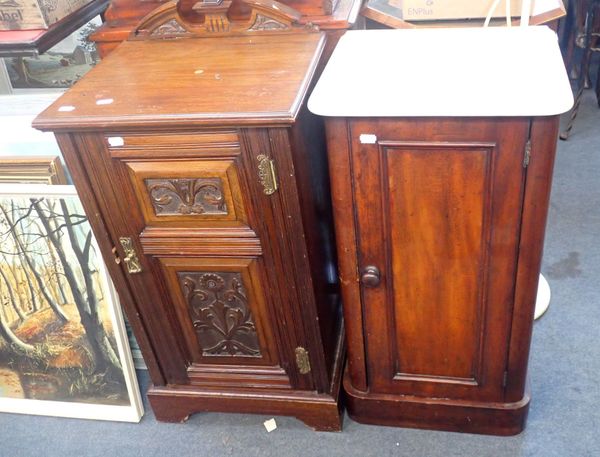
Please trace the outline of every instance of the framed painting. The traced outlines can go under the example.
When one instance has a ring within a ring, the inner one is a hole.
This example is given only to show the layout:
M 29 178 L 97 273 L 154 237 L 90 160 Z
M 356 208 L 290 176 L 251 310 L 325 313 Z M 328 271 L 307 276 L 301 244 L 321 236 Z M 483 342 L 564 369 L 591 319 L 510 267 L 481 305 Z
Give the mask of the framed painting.
M 61 91 L 72 86 L 86 73 L 98 63 L 100 59 L 94 42 L 89 40 L 89 36 L 103 24 L 99 15 L 91 20 L 45 52 L 31 56 L 21 56 L 0 58 L 0 94 L 15 94 L 29 92 L 36 92 Z
M 0 412 L 6 412 L 136 422 L 140 420 L 143 409 L 123 318 L 116 294 L 106 270 L 86 216 L 73 186 L 33 184 L 0 184 Z

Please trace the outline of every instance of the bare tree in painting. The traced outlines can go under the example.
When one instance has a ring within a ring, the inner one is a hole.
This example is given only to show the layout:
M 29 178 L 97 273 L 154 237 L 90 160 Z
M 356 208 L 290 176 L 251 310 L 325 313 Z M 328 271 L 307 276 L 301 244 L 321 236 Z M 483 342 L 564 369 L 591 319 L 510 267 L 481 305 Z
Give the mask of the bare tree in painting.
M 30 292 L 30 297 L 35 297 L 35 291 L 30 291 L 29 287 L 24 287 L 25 280 L 24 277 L 24 271 L 21 269 L 17 269 L 15 262 L 15 256 L 11 256 L 10 260 L 5 252 L 0 251 L 0 254 L 6 268 L 10 274 L 12 281 L 7 282 L 9 283 L 11 288 L 16 288 L 15 294 L 17 294 L 19 306 L 21 313 L 31 313 L 36 311 L 31 302 L 27 297 L 25 293 L 26 290 Z M 6 276 L 3 280 L 7 281 Z M 12 287 L 14 283 L 15 287 Z M 19 312 L 17 312 L 18 316 Z
M 48 249 L 51 255 L 52 265 L 51 276 L 50 278 L 52 283 L 56 285 L 57 293 L 63 305 L 68 303 L 68 299 L 63 283 L 64 272 L 62 270 L 62 265 L 56 254 L 55 250 L 51 244 L 51 242 L 48 238 Z
M 50 281 L 57 287 L 62 304 L 67 304 L 68 302 L 67 294 L 63 285 L 64 272 L 60 261 L 49 237 L 45 238 L 52 264 Z M 45 203 L 51 211 L 54 211 L 55 206 L 55 202 L 46 200 Z M 39 234 L 43 232 L 36 220 L 36 226 Z
M 8 262 L 6 253 L 3 252 L 3 257 L 6 262 L 12 266 L 12 268 L 16 275 L 17 270 L 21 272 L 27 283 L 27 288 L 26 288 L 29 293 L 29 302 L 31 306 L 31 311 L 34 312 L 38 311 L 40 307 L 38 297 L 37 291 L 31 278 L 31 274 L 28 269 L 26 263 L 23 258 L 23 254 L 19 252 L 14 253 L 16 254 L 11 254 L 12 262 Z M 22 281 L 17 281 L 18 284 Z
M 90 345 L 94 354 L 98 370 L 120 376 L 122 372 L 121 364 L 103 326 L 99 311 L 99 302 L 95 288 L 91 264 L 92 232 L 87 225 L 87 232 L 78 237 L 75 227 L 87 221 L 84 215 L 71 214 L 64 199 L 60 200 L 62 214 L 53 211 L 49 204 L 42 205 L 42 199 L 31 199 L 32 204 L 62 264 L 65 276 L 73 297 Z M 78 279 L 75 271 L 67 257 L 62 235 L 62 229 L 66 229 L 71 248 L 76 257 L 83 276 L 83 285 Z
M 9 323 L 5 319 L 6 316 L 0 313 L 0 337 L 6 341 L 14 348 L 18 351 L 24 353 L 28 353 L 34 350 L 33 346 L 24 342 L 16 336 L 10 327 Z M 6 280 L 6 277 L 3 273 L 1 285 L 4 286 L 0 290 L 4 289 L 4 287 L 10 287 L 10 282 Z M 8 296 L 12 303 L 13 307 L 17 307 L 14 301 L 14 293 L 9 292 Z M 2 306 L 5 306 L 4 299 L 4 294 L 0 293 L 3 301 Z
M 27 263 L 25 259 L 27 252 L 21 252 L 17 250 L 18 254 L 17 258 L 19 259 L 21 273 L 25 276 L 29 292 L 30 292 L 31 308 L 32 312 L 37 312 L 40 308 L 40 303 L 39 295 L 41 292 L 33 285 L 35 281 L 31 279 L 35 272 L 32 272 L 30 268 L 27 267 Z M 30 245 L 30 236 L 26 233 L 25 226 L 25 222 L 23 218 L 19 218 L 19 227 L 21 232 L 25 238 L 25 244 Z M 15 218 L 15 211 L 19 210 L 11 202 L 12 214 L 14 220 Z
M 32 254 L 27 247 L 22 239 L 22 234 L 18 229 L 17 225 L 24 217 L 17 219 L 14 218 L 14 213 L 15 209 L 13 204 L 12 210 L 13 216 L 10 215 L 4 205 L 0 203 L 0 211 L 8 225 L 8 229 L 14 240 L 16 247 L 23 255 L 25 262 L 31 271 L 39 289 L 47 303 L 52 309 L 61 322 L 67 322 L 69 319 L 60 306 L 51 295 L 39 271 L 36 267 Z
M 26 317 L 22 310 L 21 310 L 16 298 L 17 295 L 14 290 L 13 286 L 11 282 L 8 278 L 3 268 L 0 266 L 0 275 L 6 287 L 10 301 L 11 306 L 17 315 L 20 321 L 23 322 L 26 318 Z
M 62 276 L 65 276 L 62 272 L 62 266 L 57 256 L 54 248 L 50 240 L 47 236 L 43 235 L 45 232 L 37 220 L 32 220 L 30 224 L 35 230 L 34 232 L 38 238 L 43 237 L 44 245 L 46 249 L 45 253 L 46 259 L 50 261 L 50 268 L 45 268 L 44 275 L 50 291 L 56 302 L 60 302 L 61 305 L 66 305 L 68 302 L 65 292 L 62 285 Z M 23 229 L 24 235 L 26 231 Z

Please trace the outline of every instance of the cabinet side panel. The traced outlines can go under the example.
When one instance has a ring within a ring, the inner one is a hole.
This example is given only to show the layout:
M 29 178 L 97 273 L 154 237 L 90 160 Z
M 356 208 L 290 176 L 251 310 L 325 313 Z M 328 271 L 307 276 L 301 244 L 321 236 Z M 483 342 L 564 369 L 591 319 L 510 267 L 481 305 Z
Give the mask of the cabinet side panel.
M 527 368 L 531 339 L 538 282 L 541 265 L 546 224 L 559 125 L 559 116 L 551 117 L 535 118 L 532 123 L 531 138 L 531 155 L 526 178 L 518 265 L 507 374 L 506 401 L 517 401 L 524 397 Z
M 277 177 L 280 187 L 272 200 L 274 212 L 276 216 L 276 229 L 286 237 L 280 235 L 281 245 L 280 252 L 284 259 L 287 271 L 286 275 L 293 281 L 291 285 L 295 292 L 299 314 L 298 318 L 304 335 L 304 344 L 299 345 L 307 349 L 310 363 L 310 374 L 314 381 L 316 389 L 321 392 L 329 390 L 331 380 L 326 368 L 322 339 L 319 330 L 314 280 L 308 259 L 306 240 L 301 211 L 298 185 L 292 155 L 289 129 L 277 128 L 270 128 L 268 133 L 272 146 L 272 152 L 276 163 Z M 295 356 L 296 365 L 300 366 L 297 357 Z
M 324 128 L 322 119 L 313 115 L 304 107 L 298 120 L 291 132 L 292 152 L 309 263 L 311 268 L 319 325 L 328 372 L 331 372 L 335 358 L 335 349 L 342 323 L 336 257 L 335 239 L 333 233 L 333 223 Z
M 327 120 L 326 127 L 328 154 L 329 171 L 331 179 L 331 195 L 334 217 L 336 244 L 337 248 L 340 284 L 343 303 L 344 321 L 348 351 L 348 374 L 353 388 L 363 392 L 367 390 L 365 351 L 365 341 L 363 331 L 363 315 L 358 273 L 357 232 L 354 213 L 353 174 L 348 126 L 345 119 L 332 118 Z
M 305 252 L 301 236 L 298 235 L 298 226 L 302 232 L 299 210 L 293 204 L 295 193 L 295 180 L 290 162 L 290 155 L 287 129 L 272 129 L 255 128 L 241 130 L 242 150 L 249 162 L 248 175 L 253 182 L 251 186 L 251 207 L 261 216 L 256 219 L 256 230 L 266 240 L 262 245 L 267 266 L 271 273 L 267 279 L 269 284 L 269 292 L 273 298 L 273 314 L 278 323 L 277 330 L 280 334 L 282 362 L 294 387 L 303 390 L 317 390 L 327 383 L 314 381 L 320 371 L 322 355 L 319 343 L 315 344 L 310 332 L 315 333 L 314 316 L 314 298 L 306 299 L 312 290 L 311 278 L 299 263 L 298 251 Z M 266 157 L 273 162 L 277 177 L 278 189 L 271 193 L 265 193 L 265 187 L 259 180 L 260 156 Z M 307 350 L 311 371 L 301 373 L 296 362 L 296 349 L 300 346 Z

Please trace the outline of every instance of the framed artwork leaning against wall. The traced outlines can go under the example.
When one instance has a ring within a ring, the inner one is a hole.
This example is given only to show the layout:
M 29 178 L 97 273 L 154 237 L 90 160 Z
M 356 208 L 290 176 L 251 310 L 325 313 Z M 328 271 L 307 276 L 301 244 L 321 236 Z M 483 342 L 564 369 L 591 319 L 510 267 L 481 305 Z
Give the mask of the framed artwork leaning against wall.
M 5 412 L 138 422 L 144 413 L 120 306 L 86 216 L 73 186 L 32 184 L 0 184 L 0 412 Z

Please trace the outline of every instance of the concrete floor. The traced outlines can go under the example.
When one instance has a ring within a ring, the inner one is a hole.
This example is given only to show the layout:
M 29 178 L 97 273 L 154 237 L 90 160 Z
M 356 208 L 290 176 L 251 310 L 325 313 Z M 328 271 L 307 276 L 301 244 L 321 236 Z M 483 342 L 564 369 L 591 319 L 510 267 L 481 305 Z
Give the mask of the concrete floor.
M 140 424 L 126 424 L 4 414 L 0 414 L 0 457 L 25 456 L 231 456 L 398 456 L 449 457 L 454 456 L 501 457 L 505 456 L 576 457 L 600 456 L 600 294 L 598 288 L 600 281 L 600 184 L 600 112 L 588 90 L 570 140 L 559 144 L 543 268 L 552 288 L 551 308 L 535 325 L 530 370 L 533 398 L 527 428 L 521 435 L 507 438 L 360 425 L 347 418 L 343 433 L 314 433 L 296 419 L 276 417 L 278 428 L 270 434 L 265 431 L 262 422 L 270 417 L 258 415 L 221 414 L 196 414 L 185 424 L 177 425 L 157 423 L 149 407 Z M 147 377 L 142 375 L 142 385 L 147 385 Z

